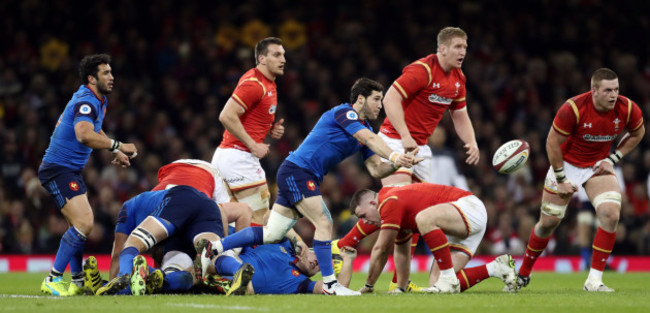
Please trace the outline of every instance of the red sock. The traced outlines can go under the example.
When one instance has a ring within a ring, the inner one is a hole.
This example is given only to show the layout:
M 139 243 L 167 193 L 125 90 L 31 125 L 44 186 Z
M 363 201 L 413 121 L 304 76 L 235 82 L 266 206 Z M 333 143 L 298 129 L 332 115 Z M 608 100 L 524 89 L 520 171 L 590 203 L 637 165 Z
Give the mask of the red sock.
M 551 237 L 543 238 L 538 237 L 535 233 L 534 227 L 530 234 L 528 245 L 525 253 L 523 262 L 519 270 L 519 276 L 530 276 L 530 272 L 532 271 L 532 268 L 540 254 L 544 251 Z
M 353 229 L 341 239 L 340 239 L 338 243 L 338 247 L 341 248 L 345 246 L 356 247 L 362 239 L 379 229 L 379 226 L 374 225 L 366 223 L 364 220 L 359 220 Z
M 475 267 L 462 269 L 457 273 L 457 277 L 460 282 L 461 292 L 466 290 L 482 281 L 482 280 L 486 279 L 490 277 L 487 269 L 486 265 L 482 265 Z
M 445 270 L 453 268 L 453 265 L 450 253 L 449 244 L 447 239 L 444 233 L 441 229 L 437 229 L 427 233 L 422 236 L 425 242 L 430 249 L 434 256 L 436 262 L 438 263 L 440 270 Z
M 611 253 L 615 243 L 616 233 L 610 233 L 606 231 L 599 227 L 594 237 L 593 246 L 592 245 L 593 250 L 591 268 L 593 268 L 600 271 L 604 271 L 606 263 L 608 258 Z
M 417 243 L 419 239 L 420 235 L 419 233 L 413 233 L 412 235 L 411 254 L 411 258 L 414 254 L 415 250 L 417 246 Z M 392 280 L 393 283 L 397 283 L 397 275 L 395 270 L 394 273 Z

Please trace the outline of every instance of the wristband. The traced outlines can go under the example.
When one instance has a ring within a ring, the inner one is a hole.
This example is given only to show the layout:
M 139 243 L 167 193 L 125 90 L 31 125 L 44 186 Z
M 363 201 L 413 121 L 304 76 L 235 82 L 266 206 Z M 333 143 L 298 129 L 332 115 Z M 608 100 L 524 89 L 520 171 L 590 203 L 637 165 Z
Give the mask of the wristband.
M 120 148 L 122 145 L 122 143 L 121 142 L 117 140 L 111 139 L 111 147 L 108 149 L 113 153 L 117 153 Z
M 563 167 L 561 167 L 557 169 L 554 169 L 554 172 L 556 179 L 557 182 L 560 183 L 564 182 L 566 180 L 566 176 Z
M 393 163 L 395 163 L 399 157 L 400 153 L 399 153 L 395 151 L 393 151 L 389 156 L 389 161 Z

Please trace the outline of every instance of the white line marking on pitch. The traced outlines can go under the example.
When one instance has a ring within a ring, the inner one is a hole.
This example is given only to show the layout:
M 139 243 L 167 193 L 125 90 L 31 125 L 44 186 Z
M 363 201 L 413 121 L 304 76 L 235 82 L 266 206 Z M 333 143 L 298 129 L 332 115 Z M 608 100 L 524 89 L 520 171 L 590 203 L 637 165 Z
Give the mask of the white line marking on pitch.
M 6 294 L 0 294 L 0 298 L 29 298 L 48 299 L 53 299 L 60 300 L 61 298 L 62 297 L 52 296 L 46 296 L 28 295 L 24 295 Z
M 188 307 L 206 309 L 220 309 L 241 310 L 245 310 L 264 311 L 268 311 L 268 308 L 264 308 L 244 306 L 237 306 L 239 305 L 232 306 L 222 305 L 200 304 L 178 303 L 169 303 L 168 305 L 184 307 Z

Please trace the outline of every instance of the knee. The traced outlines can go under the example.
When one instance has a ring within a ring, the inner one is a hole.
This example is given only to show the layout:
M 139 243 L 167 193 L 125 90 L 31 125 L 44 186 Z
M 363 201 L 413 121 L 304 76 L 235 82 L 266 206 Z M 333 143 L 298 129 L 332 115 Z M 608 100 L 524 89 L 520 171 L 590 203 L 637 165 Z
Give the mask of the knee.
M 416 215 L 415 220 L 419 230 L 423 234 L 428 232 L 438 227 L 437 224 L 436 217 L 428 214 L 424 214 L 421 212 Z
M 602 225 L 608 225 L 612 226 L 617 224 L 619 220 L 620 216 L 620 207 L 612 204 L 603 204 L 597 208 L 597 213 L 599 221 Z
M 90 218 L 85 218 L 87 217 L 77 219 L 73 224 L 74 227 L 80 232 L 87 236 L 89 235 L 93 228 L 94 223 L 92 215 L 91 214 Z

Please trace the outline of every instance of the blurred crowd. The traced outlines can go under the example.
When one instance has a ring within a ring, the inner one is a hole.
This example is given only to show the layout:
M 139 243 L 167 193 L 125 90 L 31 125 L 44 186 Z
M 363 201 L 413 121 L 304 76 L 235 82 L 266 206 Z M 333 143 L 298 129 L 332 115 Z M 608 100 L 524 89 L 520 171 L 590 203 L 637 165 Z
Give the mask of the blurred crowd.
M 82 2 L 62 1 L 13 0 L 0 2 L 0 165 L 0 253 L 54 253 L 67 224 L 39 182 L 36 173 L 58 116 L 78 86 L 77 66 L 84 54 L 110 53 L 115 82 L 103 128 L 110 137 L 138 144 L 139 155 L 126 170 L 110 166 L 111 152 L 94 151 L 84 173 L 96 223 L 87 244 L 86 253 L 110 253 L 114 223 L 122 202 L 155 186 L 158 167 L 180 158 L 198 158 L 210 161 L 224 131 L 217 118 L 242 73 L 254 66 L 253 45 L 266 36 L 282 37 L 287 54 L 286 74 L 278 79 L 278 118 L 285 118 L 285 137 L 272 143 L 271 154 L 262 160 L 272 190 L 276 171 L 284 157 L 300 143 L 324 111 L 349 99 L 349 89 L 356 78 L 365 76 L 382 82 L 387 89 L 407 64 L 436 51 L 436 34 L 443 26 L 459 26 L 468 33 L 469 50 L 462 69 L 467 77 L 468 109 L 476 131 L 482 158 L 478 166 L 466 166 L 464 150 L 447 115 L 440 124 L 443 134 L 431 140 L 436 156 L 454 164 L 434 168 L 440 177 L 452 177 L 446 183 L 468 188 L 485 202 L 489 216 L 487 233 L 478 254 L 522 253 L 539 212 L 542 183 L 549 166 L 545 151 L 545 140 L 556 110 L 568 98 L 589 90 L 589 77 L 596 68 L 609 67 L 618 73 L 622 93 L 638 103 L 647 119 L 650 112 L 650 41 L 645 40 L 650 32 L 649 4 L 644 2 L 583 0 L 559 1 L 417 1 L 413 0 L 365 1 L 308 1 L 297 4 L 289 0 L 213 1 L 194 3 L 171 0 L 149 2 L 127 0 Z M 648 174 L 650 170 L 650 135 L 621 163 L 625 190 L 615 254 L 650 254 L 650 213 L 648 199 Z M 360 188 L 378 189 L 381 185 L 367 174 L 358 157 L 345 160 L 322 184 L 322 192 L 336 220 L 335 229 L 340 238 L 356 221 L 347 208 L 349 197 Z M 532 151 L 526 167 L 509 176 L 499 174 L 491 168 L 491 156 L 499 145 L 516 137 L 528 141 Z M 557 232 L 549 254 L 577 254 L 575 201 Z M 309 238 L 310 223 L 298 223 L 298 230 Z

